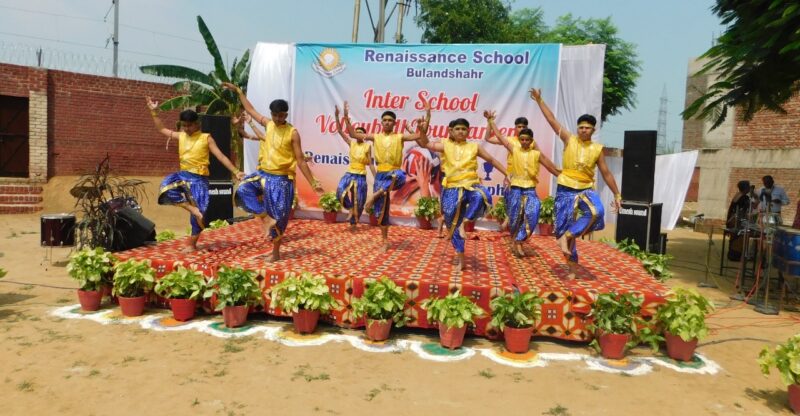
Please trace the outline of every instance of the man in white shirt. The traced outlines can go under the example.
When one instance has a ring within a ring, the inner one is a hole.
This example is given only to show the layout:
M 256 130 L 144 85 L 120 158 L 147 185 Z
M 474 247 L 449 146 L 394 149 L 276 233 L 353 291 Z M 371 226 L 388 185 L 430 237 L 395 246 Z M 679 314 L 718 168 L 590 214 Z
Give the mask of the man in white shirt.
M 781 207 L 790 203 L 788 196 L 783 188 L 775 185 L 772 176 L 768 175 L 762 178 L 762 182 L 764 186 L 759 193 L 759 212 L 770 212 L 778 224 L 782 224 L 781 215 Z

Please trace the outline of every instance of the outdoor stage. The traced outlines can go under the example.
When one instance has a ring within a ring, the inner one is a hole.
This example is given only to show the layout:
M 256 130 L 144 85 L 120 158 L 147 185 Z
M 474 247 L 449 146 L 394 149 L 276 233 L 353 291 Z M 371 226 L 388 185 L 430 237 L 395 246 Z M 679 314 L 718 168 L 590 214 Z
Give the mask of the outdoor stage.
M 364 291 L 364 279 L 387 276 L 403 287 L 409 297 L 405 313 L 412 317 L 410 327 L 433 328 L 419 303 L 432 296 L 442 296 L 459 289 L 487 312 L 487 316 L 477 320 L 473 332 L 479 335 L 495 336 L 497 331 L 488 327 L 490 310 L 489 303 L 494 296 L 517 289 L 524 291 L 536 290 L 545 301 L 535 335 L 578 341 L 591 339 L 585 328 L 585 318 L 597 294 L 613 291 L 642 293 L 645 298 L 642 315 L 651 315 L 668 289 L 646 273 L 639 261 L 601 242 L 577 241 L 581 264 L 577 280 L 563 281 L 568 271 L 554 238 L 534 236 L 524 245 L 528 256 L 520 259 L 511 254 L 507 233 L 479 231 L 474 234 L 477 239 L 468 240 L 466 246 L 467 266 L 463 272 L 453 271 L 453 250 L 448 240 L 436 238 L 437 231 L 398 226 L 390 228 L 391 249 L 387 254 L 380 251 L 380 229 L 360 224 L 358 233 L 351 233 L 345 223 L 329 224 L 315 220 L 291 220 L 284 238 L 281 261 L 270 264 L 271 244 L 264 241 L 260 221 L 250 220 L 219 229 L 203 231 L 198 252 L 187 254 L 179 253 L 185 243 L 180 239 L 117 253 L 120 259 L 149 259 L 159 278 L 180 265 L 198 269 L 210 276 L 222 264 L 256 271 L 265 296 L 265 309 L 268 314 L 283 315 L 281 311 L 270 307 L 267 292 L 290 272 L 307 271 L 323 275 L 332 293 L 344 306 L 323 319 L 341 327 L 360 327 L 364 322 L 353 318 L 351 304 Z

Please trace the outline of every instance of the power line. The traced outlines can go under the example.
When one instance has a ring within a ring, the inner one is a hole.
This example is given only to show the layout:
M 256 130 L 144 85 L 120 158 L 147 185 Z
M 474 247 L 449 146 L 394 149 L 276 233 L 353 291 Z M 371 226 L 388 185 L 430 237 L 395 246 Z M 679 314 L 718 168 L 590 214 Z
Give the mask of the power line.
M 100 19 L 94 19 L 82 16 L 78 16 L 61 14 L 41 11 L 32 10 L 8 6 L 0 5 L 0 8 L 5 9 L 18 11 L 36 14 L 49 15 L 47 16 L 61 17 L 82 20 L 96 22 L 105 24 L 106 22 Z

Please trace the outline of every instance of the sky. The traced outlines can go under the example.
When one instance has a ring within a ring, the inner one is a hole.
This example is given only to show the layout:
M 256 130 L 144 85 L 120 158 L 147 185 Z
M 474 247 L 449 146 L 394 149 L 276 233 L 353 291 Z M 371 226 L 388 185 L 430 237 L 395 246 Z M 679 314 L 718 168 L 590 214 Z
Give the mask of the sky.
M 290 1 L 258 0 L 215 1 L 205 0 L 120 0 L 119 58 L 121 76 L 134 71 L 138 65 L 172 63 L 208 71 L 212 64 L 197 28 L 196 15 L 202 16 L 218 44 L 224 59 L 229 63 L 259 41 L 280 43 L 303 42 L 349 43 L 351 39 L 354 0 L 294 0 Z M 581 18 L 611 18 L 621 39 L 635 44 L 642 67 L 636 90 L 635 107 L 609 119 L 603 127 L 603 142 L 612 147 L 622 147 L 624 130 L 656 130 L 662 93 L 665 87 L 667 92 L 667 140 L 679 150 L 682 132 L 680 113 L 684 106 L 688 60 L 703 54 L 724 29 L 710 9 L 715 2 L 710 0 L 676 0 L 666 1 L 644 0 L 517 0 L 510 3 L 512 11 L 527 7 L 541 7 L 547 24 L 552 26 L 558 17 L 568 13 Z M 110 73 L 112 46 L 108 41 L 113 31 L 112 0 L 0 0 L 0 62 L 20 63 L 35 62 L 34 50 L 39 47 L 46 51 L 45 59 L 86 62 L 86 66 Z M 366 5 L 362 0 L 359 43 L 372 43 L 373 35 Z M 414 23 L 413 7 L 403 24 L 403 33 L 409 43 L 419 43 L 422 31 Z M 396 12 L 387 26 L 385 38 L 392 43 L 396 27 Z M 378 0 L 368 0 L 374 17 L 377 13 Z M 390 0 L 387 13 L 397 2 Z

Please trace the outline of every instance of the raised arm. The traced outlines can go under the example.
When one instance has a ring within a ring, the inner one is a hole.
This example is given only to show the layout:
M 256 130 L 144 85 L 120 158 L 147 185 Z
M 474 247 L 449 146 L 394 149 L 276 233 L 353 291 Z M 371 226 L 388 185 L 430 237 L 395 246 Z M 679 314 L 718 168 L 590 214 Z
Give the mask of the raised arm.
M 597 165 L 606 184 L 613 193 L 614 195 L 614 200 L 613 205 L 618 211 L 620 207 L 621 195 L 619 189 L 613 176 L 608 168 L 604 158 L 604 155 L 601 153 L 597 161 Z
M 209 150 L 229 171 L 235 175 L 237 179 L 241 181 L 246 175 L 238 169 L 220 150 L 212 136 L 208 136 L 208 144 Z
M 481 147 L 478 147 L 478 156 L 483 159 L 489 162 L 499 171 L 505 176 L 507 177 L 508 175 L 505 167 L 490 155 L 486 150 Z
M 313 175 L 309 168 L 302 149 L 300 134 L 295 129 L 292 133 L 292 143 L 294 152 L 297 162 L 297 166 L 300 168 L 301 172 L 317 194 L 324 194 L 324 190 L 319 182 Z
M 152 100 L 151 97 L 146 97 L 147 105 L 150 110 L 151 115 L 156 128 L 161 134 L 171 139 L 173 138 L 177 139 L 179 137 L 179 133 L 169 129 L 165 127 L 163 123 L 158 116 L 158 102 Z
M 415 141 L 419 142 L 420 137 L 423 132 L 421 131 L 420 127 L 425 130 L 424 133 L 427 133 L 427 129 L 431 119 L 431 110 L 430 103 L 427 101 L 424 102 L 425 114 L 424 118 L 417 119 L 417 132 L 409 131 L 409 134 L 404 134 L 402 138 L 403 141 Z
M 560 175 L 561 174 L 561 170 L 557 168 L 553 162 L 550 159 L 540 152 L 539 161 L 539 163 L 543 166 L 552 174 L 556 176 Z
M 335 108 L 335 119 L 337 130 L 337 132 L 344 142 L 349 146 L 350 142 L 351 139 L 346 136 L 343 132 L 340 117 L 339 118 L 340 111 L 338 105 L 336 105 Z
M 344 105 L 344 119 L 347 130 L 350 137 L 363 140 L 370 140 L 370 141 L 374 140 L 374 136 L 362 133 L 356 131 L 351 122 L 349 116 L 349 104 L 345 100 Z
M 542 98 L 540 89 L 530 88 L 530 97 L 537 103 L 545 118 L 550 125 L 554 132 L 556 132 L 561 140 L 566 144 L 571 134 L 568 129 L 564 129 L 556 119 L 552 112 Z
M 502 145 L 506 148 L 508 152 L 512 152 L 513 148 L 507 138 L 497 127 L 495 123 L 495 111 L 484 111 L 484 115 L 488 121 L 488 129 L 486 130 L 491 130 L 494 136 L 499 142 Z
M 238 94 L 240 100 L 244 109 L 248 113 L 258 122 L 265 127 L 270 120 L 270 119 L 263 115 L 258 112 L 239 87 L 231 83 L 223 82 L 221 85 L 225 88 Z
M 245 139 L 250 140 L 260 141 L 264 140 L 264 131 L 259 130 L 248 113 L 244 112 L 238 117 L 233 116 L 231 120 L 233 124 L 238 127 L 238 131 L 241 137 Z M 248 132 L 244 129 L 244 124 L 249 124 L 253 132 L 252 134 Z

